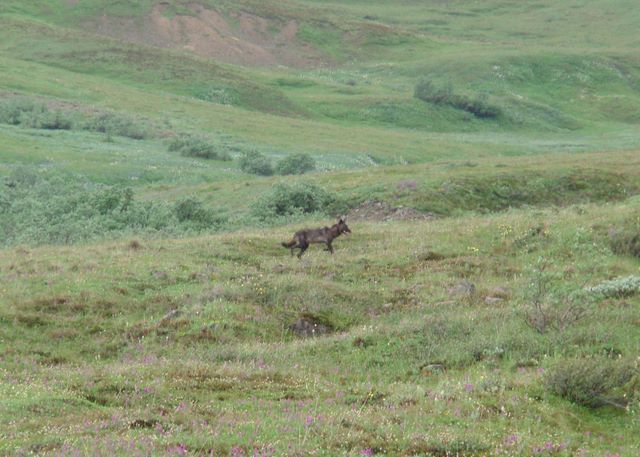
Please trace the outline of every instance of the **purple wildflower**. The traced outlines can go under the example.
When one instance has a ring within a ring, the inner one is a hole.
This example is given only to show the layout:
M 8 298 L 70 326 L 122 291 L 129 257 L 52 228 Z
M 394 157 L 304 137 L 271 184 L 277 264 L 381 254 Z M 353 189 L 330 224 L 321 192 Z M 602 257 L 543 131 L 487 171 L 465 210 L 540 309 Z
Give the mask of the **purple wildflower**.
M 183 444 L 179 444 L 169 449 L 168 452 L 171 455 L 176 455 L 181 456 L 186 455 L 187 451 L 187 446 Z
M 508 445 L 515 445 L 518 441 L 518 437 L 516 434 L 512 434 L 512 435 L 507 436 L 504 441 L 505 444 Z
M 234 457 L 243 457 L 246 455 L 244 450 L 240 447 L 239 446 L 235 446 L 231 448 L 231 456 Z

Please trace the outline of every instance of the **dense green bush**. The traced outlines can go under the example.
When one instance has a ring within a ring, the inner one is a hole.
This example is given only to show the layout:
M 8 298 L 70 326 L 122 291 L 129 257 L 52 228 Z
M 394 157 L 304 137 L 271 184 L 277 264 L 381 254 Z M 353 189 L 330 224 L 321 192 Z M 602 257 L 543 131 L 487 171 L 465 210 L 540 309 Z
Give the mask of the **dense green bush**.
M 337 202 L 337 198 L 332 194 L 323 188 L 311 183 L 299 183 L 293 184 L 279 183 L 272 187 L 272 191 L 265 195 L 254 204 L 252 210 L 253 214 L 262 219 L 268 219 L 280 216 L 285 216 L 303 213 L 328 212 Z
M 640 294 L 640 276 L 627 276 L 629 277 L 619 278 L 603 282 L 595 286 L 588 288 L 587 291 L 591 293 L 601 295 L 608 298 L 617 297 L 625 297 Z
M 6 245 L 20 244 L 71 243 L 121 235 L 134 232 L 139 233 L 179 234 L 217 230 L 226 224 L 226 219 L 193 198 L 185 198 L 172 205 L 164 202 L 136 202 L 132 189 L 114 186 L 97 186 L 76 176 L 56 174 L 42 175 L 28 168 L 22 168 L 14 171 L 0 183 L 2 189 L 0 200 L 0 243 Z
M 214 214 L 213 211 L 205 207 L 201 201 L 192 197 L 185 197 L 175 203 L 173 210 L 179 222 L 184 223 L 188 222 L 196 227 L 205 228 L 209 226 L 218 226 L 224 223 L 225 219 Z
M 168 148 L 169 150 L 178 152 L 183 156 L 209 159 L 226 160 L 230 160 L 231 158 L 229 154 L 224 148 L 225 147 L 213 143 L 202 137 L 190 135 L 180 135 L 173 138 L 169 143 Z
M 609 229 L 609 244 L 612 251 L 617 255 L 637 257 L 640 258 L 640 215 L 636 213 L 629 217 L 619 226 Z
M 610 238 L 610 246 L 612 251 L 616 254 L 636 257 L 640 258 L 640 230 L 630 230 L 623 230 L 612 234 Z
M 637 394 L 638 368 L 633 362 L 600 357 L 596 358 L 564 359 L 547 371 L 544 380 L 545 387 L 551 392 L 577 404 L 593 408 L 608 405 L 622 408 Z
M 270 160 L 264 155 L 256 151 L 249 151 L 244 153 L 240 156 L 239 163 L 240 168 L 243 172 L 263 176 L 270 176 L 274 174 L 273 167 Z
M 15 125 L 28 128 L 45 129 L 62 129 L 67 130 L 72 129 L 85 130 L 104 133 L 110 136 L 121 136 L 136 139 L 144 139 L 151 136 L 151 127 L 145 123 L 124 115 L 111 112 L 104 112 L 93 115 L 81 121 L 81 112 L 70 110 L 51 109 L 44 103 L 25 97 L 15 97 L 0 101 L 0 123 Z
M 416 85 L 414 89 L 414 97 L 420 100 L 438 105 L 447 105 L 457 109 L 463 110 L 468 112 L 479 118 L 494 118 L 500 116 L 502 112 L 498 106 L 490 104 L 486 95 L 480 95 L 475 98 L 470 98 L 463 95 L 455 94 L 450 84 L 443 87 L 438 86 L 428 79 L 422 79 Z
M 302 153 L 292 154 L 278 161 L 276 165 L 276 172 L 281 175 L 290 175 L 303 174 L 307 172 L 315 170 L 316 165 L 314 160 L 310 155 Z
M 414 89 L 414 97 L 426 102 L 443 105 L 446 104 L 451 104 L 453 93 L 453 87 L 449 84 L 443 87 L 437 87 L 431 80 L 425 79 L 421 79 L 416 85 Z
M 106 112 L 97 115 L 87 120 L 82 126 L 83 129 L 102 133 L 112 136 L 121 136 L 139 140 L 149 138 L 151 135 L 149 126 L 134 119 L 127 116 L 110 112 Z
M 73 120 L 70 113 L 59 110 L 50 110 L 45 104 L 36 102 L 26 98 L 17 97 L 4 100 L 0 103 L 0 123 L 13 125 L 17 125 L 28 128 L 47 129 L 53 130 L 58 129 L 67 130 L 73 128 Z

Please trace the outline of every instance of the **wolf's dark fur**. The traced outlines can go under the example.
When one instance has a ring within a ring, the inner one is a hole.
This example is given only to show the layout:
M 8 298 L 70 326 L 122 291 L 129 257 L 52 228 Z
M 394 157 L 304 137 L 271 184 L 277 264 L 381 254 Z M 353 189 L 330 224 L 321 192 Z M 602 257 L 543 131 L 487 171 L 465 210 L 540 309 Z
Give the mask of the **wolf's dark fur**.
M 302 256 L 311 243 L 325 243 L 327 247 L 326 250 L 333 254 L 332 241 L 343 233 L 352 233 L 345 221 L 344 218 L 340 218 L 338 222 L 331 227 L 327 227 L 315 229 L 307 229 L 296 232 L 290 242 L 283 242 L 282 246 L 291 249 L 291 255 L 294 255 L 294 249 L 299 248 L 298 259 Z

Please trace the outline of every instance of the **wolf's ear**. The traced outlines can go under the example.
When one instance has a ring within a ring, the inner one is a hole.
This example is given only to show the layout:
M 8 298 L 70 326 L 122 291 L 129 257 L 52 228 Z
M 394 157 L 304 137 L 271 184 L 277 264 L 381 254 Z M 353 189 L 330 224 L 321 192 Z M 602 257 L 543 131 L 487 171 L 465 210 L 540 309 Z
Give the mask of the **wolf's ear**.
M 339 218 L 339 222 L 346 222 L 346 216 L 340 216 Z

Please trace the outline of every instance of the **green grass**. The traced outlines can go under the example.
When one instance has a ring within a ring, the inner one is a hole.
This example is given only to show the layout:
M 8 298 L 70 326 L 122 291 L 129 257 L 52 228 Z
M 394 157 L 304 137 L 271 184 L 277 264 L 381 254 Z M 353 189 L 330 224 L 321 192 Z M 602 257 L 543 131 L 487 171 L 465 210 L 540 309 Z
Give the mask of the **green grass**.
M 306 63 L 240 66 L 195 55 L 185 28 L 158 47 L 126 33 L 100 29 L 114 24 L 146 24 L 159 2 L 5 1 L 0 11 L 0 455 L 217 455 L 638 456 L 640 303 L 635 285 L 622 294 L 596 292 L 635 283 L 640 265 L 636 253 L 640 181 L 640 98 L 639 11 L 633 1 L 416 1 L 199 1 L 200 6 L 215 9 L 226 35 L 261 45 L 255 36 L 289 34 L 268 52 L 293 52 Z M 300 261 L 279 245 L 300 228 L 326 225 L 339 214 L 370 199 L 439 215 L 430 221 L 348 221 L 354 234 L 336 239 L 333 257 L 314 244 Z M 316 168 L 302 176 L 257 176 L 240 171 L 239 157 L 255 150 L 274 163 L 294 154 L 307 154 Z M 310 189 L 326 201 L 313 213 L 269 214 L 276 198 L 287 189 Z M 158 23 L 193 24 L 198 14 L 191 2 L 164 1 Z M 450 89 L 448 102 L 413 95 L 422 80 Z M 202 156 L 222 150 L 221 160 L 186 156 L 171 146 L 176 138 L 190 138 Z M 308 339 L 293 332 L 296 323 L 317 324 L 322 334 Z M 486 119 L 465 108 L 478 99 L 499 113 Z M 17 123 L 9 114 L 16 99 L 31 104 Z
M 549 441 L 569 455 L 582 447 L 595 455 L 611 452 L 633 456 L 640 444 L 632 432 L 636 413 L 604 409 L 589 410 L 560 399 L 544 387 L 542 372 L 567 358 L 602 356 L 609 347 L 629 361 L 638 353 L 638 296 L 601 302 L 582 319 L 564 329 L 539 334 L 526 325 L 523 313 L 529 300 L 528 283 L 540 258 L 552 259 L 549 272 L 562 279 L 563 286 L 597 283 L 610 275 L 623 276 L 638 270 L 637 260 L 614 256 L 607 247 L 605 228 L 635 213 L 637 201 L 605 208 L 589 205 L 562 211 L 515 211 L 499 216 L 470 217 L 427 223 L 350 224 L 354 234 L 338 240 L 334 257 L 312 248 L 301 262 L 277 245 L 293 231 L 293 226 L 269 232 L 248 232 L 187 240 L 145 241 L 136 249 L 125 239 L 115 243 L 77 247 L 20 248 L 2 251 L 3 296 L 0 323 L 4 334 L 3 420 L 4 452 L 32 449 L 122 453 L 133 439 L 148 452 L 161 452 L 174 445 L 185 445 L 190 452 L 230 452 L 233 447 L 273 449 L 276 454 L 315 451 L 356 455 L 368 447 L 386 455 L 463 450 L 505 455 L 529 455 Z M 297 338 L 288 327 L 301 315 L 316 316 L 335 330 L 331 335 L 305 340 Z M 463 278 L 476 284 L 476 294 L 467 297 L 447 291 Z M 439 260 L 421 260 L 427 250 L 442 254 Z M 499 293 L 503 300 L 488 306 L 484 297 Z M 541 223 L 546 231 L 534 238 L 527 234 Z M 173 308 L 181 311 L 175 318 L 162 318 Z M 434 363 L 444 365 L 444 372 L 428 368 Z

